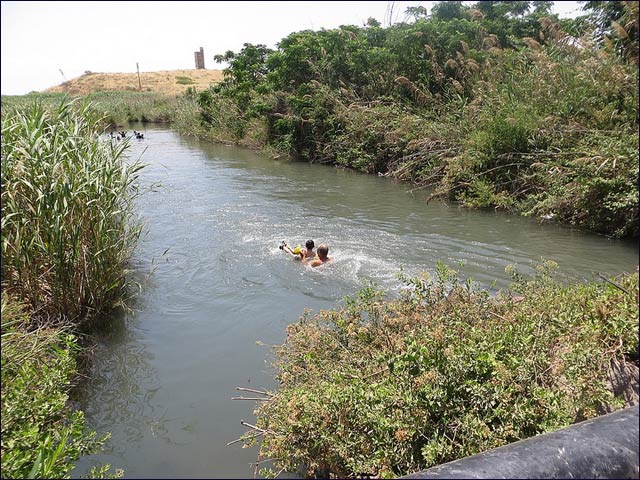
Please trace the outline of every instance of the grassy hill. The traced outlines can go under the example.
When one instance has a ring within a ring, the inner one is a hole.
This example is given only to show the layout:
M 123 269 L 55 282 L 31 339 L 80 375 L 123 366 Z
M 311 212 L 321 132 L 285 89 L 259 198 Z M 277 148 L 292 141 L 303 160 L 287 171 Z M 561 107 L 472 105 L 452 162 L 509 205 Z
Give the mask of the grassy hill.
M 140 84 L 137 73 L 88 73 L 46 90 L 47 93 L 68 93 L 72 95 L 81 95 L 101 91 L 139 91 L 141 85 L 141 91 L 154 92 L 166 95 L 174 96 L 183 94 L 188 87 L 195 87 L 198 91 L 206 89 L 210 84 L 222 81 L 222 70 L 200 70 L 192 69 L 190 70 L 174 70 L 151 72 L 140 72 Z

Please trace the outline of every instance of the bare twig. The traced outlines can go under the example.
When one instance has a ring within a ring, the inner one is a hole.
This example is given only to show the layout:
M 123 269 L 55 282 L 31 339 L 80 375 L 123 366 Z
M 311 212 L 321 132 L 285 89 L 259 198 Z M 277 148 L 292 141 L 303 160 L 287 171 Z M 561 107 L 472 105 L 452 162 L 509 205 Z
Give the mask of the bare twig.
M 270 396 L 273 397 L 274 395 L 266 391 L 264 391 L 253 389 L 242 387 L 236 387 L 236 390 L 241 391 L 245 391 L 250 392 L 257 393 Z
M 618 351 L 622 348 L 623 344 L 623 342 L 622 338 L 620 338 L 617 346 L 613 347 L 613 348 L 608 350 L 604 352 L 604 356 L 608 356 L 616 351 Z
M 614 282 L 608 279 L 599 273 L 598 272 L 598 277 L 600 278 L 611 285 L 617 288 L 623 292 L 629 295 L 631 295 L 631 293 L 621 286 Z
M 265 430 L 258 427 L 254 425 L 248 423 L 243 420 L 241 420 L 241 424 L 252 429 L 265 434 L 271 434 L 276 433 L 270 430 Z
M 236 443 L 246 440 L 252 439 L 263 435 L 266 434 L 263 432 L 259 432 L 249 437 L 241 437 L 237 439 L 227 443 L 226 445 L 229 446 Z
M 506 322 L 510 321 L 509 320 L 502 316 L 494 312 L 490 311 L 489 310 L 489 314 L 490 314 Z
M 541 152 L 510 152 L 497 155 L 497 158 L 510 158 L 514 156 L 550 156 L 573 155 L 582 155 L 584 156 L 589 154 L 585 152 L 574 151 L 564 152 L 559 152 L 543 151 Z
M 251 463 L 250 465 L 259 465 L 265 463 L 283 460 L 279 458 L 270 458 L 268 459 L 262 460 L 255 463 Z
M 232 397 L 231 400 L 244 400 L 263 401 L 270 401 L 273 399 L 272 398 L 252 397 Z
M 388 370 L 389 368 L 388 366 L 386 367 L 363 377 L 362 378 L 363 380 L 375 376 Z

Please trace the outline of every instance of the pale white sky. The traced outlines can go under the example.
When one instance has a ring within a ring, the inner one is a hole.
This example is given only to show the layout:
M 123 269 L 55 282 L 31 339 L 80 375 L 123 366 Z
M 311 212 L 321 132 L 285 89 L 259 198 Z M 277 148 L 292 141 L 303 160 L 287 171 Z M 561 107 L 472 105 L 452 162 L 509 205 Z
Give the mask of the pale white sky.
M 363 25 L 367 18 L 374 17 L 386 26 L 389 20 L 389 8 L 393 3 L 393 21 L 403 21 L 406 7 L 422 5 L 429 10 L 435 1 L 210 1 L 160 1 L 156 2 L 118 1 L 43 1 L 1 1 L 1 95 L 18 95 L 45 89 L 64 82 L 60 69 L 68 80 L 77 77 L 89 70 L 95 72 L 135 72 L 138 61 L 142 72 L 194 68 L 194 51 L 204 48 L 206 69 L 224 68 L 212 60 L 214 55 L 228 50 L 239 51 L 244 43 L 264 44 L 271 48 L 289 33 L 306 29 L 334 28 L 340 25 Z M 555 2 L 554 12 L 563 17 L 582 15 L 577 1 Z

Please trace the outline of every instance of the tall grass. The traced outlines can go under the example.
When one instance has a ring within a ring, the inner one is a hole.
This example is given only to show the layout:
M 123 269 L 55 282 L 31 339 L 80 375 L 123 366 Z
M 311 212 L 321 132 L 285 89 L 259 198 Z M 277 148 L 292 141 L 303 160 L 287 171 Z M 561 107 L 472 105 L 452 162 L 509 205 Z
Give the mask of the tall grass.
M 3 288 L 27 302 L 33 312 L 32 318 L 40 323 L 52 320 L 77 321 L 120 305 L 127 292 L 127 264 L 140 232 L 140 227 L 132 219 L 132 202 L 137 194 L 136 181 L 142 165 L 138 161 L 126 162 L 122 157 L 127 144 L 115 144 L 100 138 L 106 117 L 97 113 L 89 103 L 63 101 L 56 108 L 50 109 L 37 102 L 24 110 L 3 111 L 2 132 L 2 276 Z
M 96 108 L 106 115 L 108 123 L 112 125 L 119 125 L 139 121 L 143 122 L 168 123 L 174 121 L 177 104 L 177 98 L 153 92 L 133 92 L 111 91 L 109 92 L 96 92 L 84 97 L 95 104 Z
M 95 92 L 88 95 L 77 97 L 91 102 L 95 110 L 104 114 L 107 123 L 114 126 L 138 121 L 164 123 L 172 122 L 175 118 L 178 99 L 153 92 L 102 91 L 104 92 Z M 52 107 L 70 98 L 68 94 L 62 93 L 35 93 L 22 96 L 2 96 L 2 108 L 24 108 L 36 101 Z

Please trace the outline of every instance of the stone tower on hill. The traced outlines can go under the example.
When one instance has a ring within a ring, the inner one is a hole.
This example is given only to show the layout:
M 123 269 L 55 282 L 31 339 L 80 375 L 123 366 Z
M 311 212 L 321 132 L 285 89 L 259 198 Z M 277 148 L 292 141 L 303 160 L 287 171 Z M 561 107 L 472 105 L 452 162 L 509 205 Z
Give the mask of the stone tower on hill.
M 201 46 L 199 51 L 194 52 L 195 58 L 195 68 L 198 69 L 205 69 L 204 56 L 203 48 Z

